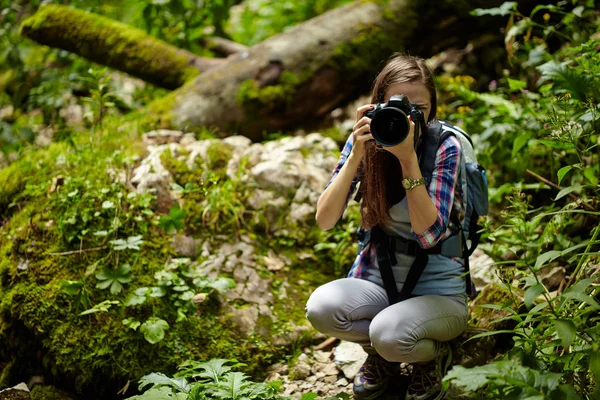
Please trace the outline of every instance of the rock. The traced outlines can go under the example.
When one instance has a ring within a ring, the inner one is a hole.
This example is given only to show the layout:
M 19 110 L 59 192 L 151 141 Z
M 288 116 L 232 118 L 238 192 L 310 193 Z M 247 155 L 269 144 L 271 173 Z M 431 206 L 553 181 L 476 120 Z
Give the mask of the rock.
M 508 304 L 511 300 L 510 294 L 504 286 L 492 283 L 483 288 L 475 299 L 469 304 L 469 314 L 472 318 L 472 322 L 479 328 L 490 330 L 498 330 L 511 329 L 516 323 L 515 321 L 508 319 L 498 323 L 493 323 L 495 320 L 506 317 L 511 314 L 507 311 L 494 309 L 481 306 L 488 304 L 503 305 Z M 513 289 L 513 294 L 516 292 Z
M 0 120 L 4 121 L 5 120 L 10 120 L 12 117 L 14 112 L 14 108 L 12 104 L 11 104 L 4 107 L 0 108 Z
M 367 357 L 367 353 L 363 349 L 361 345 L 351 342 L 343 341 L 334 349 L 334 362 L 342 371 L 348 380 L 352 381 Z
M 277 363 L 268 367 L 267 370 L 270 373 L 277 373 L 281 375 L 286 375 L 289 373 L 289 369 L 287 364 L 283 363 Z
M 331 352 L 320 351 L 316 351 L 312 353 L 313 356 L 318 362 L 327 363 L 331 361 Z
M 54 130 L 50 127 L 43 127 L 37 134 L 35 138 L 34 142 L 37 147 L 45 147 L 49 146 L 52 142 L 52 141 L 54 134 Z
M 154 146 L 167 144 L 168 143 L 179 143 L 182 138 L 184 134 L 182 131 L 163 129 L 158 129 L 143 134 L 142 137 L 143 143 L 147 145 L 154 145 Z
M 168 170 L 164 167 L 160 158 L 162 153 L 169 148 L 173 153 L 177 153 L 179 148 L 177 144 L 159 146 L 148 146 L 149 154 L 133 172 L 132 183 L 137 184 L 136 189 L 139 192 L 153 191 L 157 197 L 158 211 L 166 214 L 177 201 L 171 192 L 170 186 L 173 181 L 172 177 Z
M 292 368 L 291 375 L 297 380 L 303 380 L 307 379 L 310 375 L 311 373 L 311 369 L 310 365 L 303 361 L 298 361 L 294 367 Z
M 187 257 L 192 258 L 196 257 L 197 253 L 197 249 L 199 245 L 199 241 L 190 236 L 182 235 L 176 235 L 173 239 L 173 246 L 177 256 L 182 257 Z
M 261 278 L 256 271 L 252 268 L 243 265 L 235 268 L 233 277 L 237 284 L 236 288 L 232 289 L 227 292 L 227 297 L 231 299 L 242 299 L 248 302 L 262 305 L 267 304 L 272 304 L 273 300 L 273 296 L 270 290 L 270 280 Z
M 339 380 L 335 382 L 336 386 L 340 386 L 344 387 L 348 385 L 349 384 L 348 380 L 344 377 L 345 378 L 340 378 Z
M 258 310 L 256 306 L 248 305 L 241 308 L 234 308 L 231 312 L 232 316 L 232 320 L 238 327 L 241 332 L 248 334 L 252 332 L 255 328 L 257 324 L 258 320 Z
M 476 249 L 469 259 L 469 263 L 471 276 L 471 279 L 478 291 L 482 290 L 487 285 L 491 283 L 502 283 L 498 275 L 499 271 L 497 266 L 493 264 L 494 260 L 486 254 L 480 249 Z
M 542 279 L 542 282 L 546 287 L 549 291 L 556 290 L 560 286 L 561 282 L 565 279 L 566 275 L 566 271 L 564 267 L 553 265 L 552 264 L 541 269 L 539 273 Z
M 486 329 L 476 328 L 467 328 L 459 337 L 451 341 L 453 348 L 453 365 L 457 364 L 469 368 L 486 364 L 496 356 L 496 336 L 494 335 L 471 339 L 475 335 L 486 332 Z
M 8 389 L 0 390 L 0 400 L 27 400 L 31 399 L 30 392 L 25 383 L 21 383 L 16 386 Z
M 290 209 L 290 220 L 294 222 L 301 223 L 310 221 L 311 219 L 314 220 L 314 216 L 316 212 L 316 208 L 313 204 L 301 203 L 303 204 L 292 203 Z

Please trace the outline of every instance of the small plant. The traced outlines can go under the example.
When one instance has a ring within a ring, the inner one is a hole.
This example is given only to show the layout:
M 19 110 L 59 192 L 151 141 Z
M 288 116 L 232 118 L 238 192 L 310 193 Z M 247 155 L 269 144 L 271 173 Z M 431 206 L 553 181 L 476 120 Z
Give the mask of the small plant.
M 169 216 L 161 216 L 159 223 L 159 227 L 160 227 L 167 233 L 173 233 L 184 228 L 184 220 L 186 215 L 186 211 L 180 208 L 179 204 L 175 204 L 177 205 L 172 206 L 169 212 Z
M 91 68 L 87 71 L 89 76 L 80 77 L 80 80 L 88 84 L 90 93 L 90 96 L 81 98 L 83 101 L 89 103 L 92 109 L 83 116 L 92 119 L 92 125 L 101 127 L 105 116 L 106 116 L 108 109 L 113 108 L 115 105 L 114 101 L 116 97 L 116 92 L 112 91 L 109 91 L 110 87 L 109 84 L 111 77 L 106 75 L 107 69 L 103 68 L 98 70 Z
M 119 294 L 122 290 L 122 284 L 128 283 L 133 279 L 131 273 L 131 266 L 128 264 L 121 265 L 115 270 L 111 268 L 104 268 L 103 270 L 96 274 L 96 278 L 99 282 L 96 284 L 96 288 L 103 289 L 111 288 L 110 289 L 111 294 Z

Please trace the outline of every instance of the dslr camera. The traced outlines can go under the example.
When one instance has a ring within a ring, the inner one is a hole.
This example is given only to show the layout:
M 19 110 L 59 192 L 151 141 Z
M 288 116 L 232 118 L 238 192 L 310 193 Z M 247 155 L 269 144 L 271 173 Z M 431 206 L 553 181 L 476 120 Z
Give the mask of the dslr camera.
M 382 146 L 390 147 L 398 144 L 404 141 L 408 135 L 410 127 L 409 116 L 415 124 L 415 133 L 414 138 L 416 147 L 417 141 L 421 133 L 425 131 L 426 127 L 423 113 L 418 107 L 416 103 L 409 102 L 407 96 L 401 95 L 392 95 L 388 102 L 377 104 L 373 109 L 366 112 L 364 116 L 371 118 L 371 133 L 376 142 Z

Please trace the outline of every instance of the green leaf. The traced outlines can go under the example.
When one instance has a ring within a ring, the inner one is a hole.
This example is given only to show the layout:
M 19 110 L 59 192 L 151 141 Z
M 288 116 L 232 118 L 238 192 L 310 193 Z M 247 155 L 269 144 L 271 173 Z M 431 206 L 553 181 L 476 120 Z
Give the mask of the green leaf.
M 159 342 L 163 339 L 165 334 L 165 330 L 169 330 L 169 326 L 167 322 L 159 318 L 155 317 L 150 317 L 147 321 L 142 324 L 140 330 L 144 335 L 145 339 L 151 344 L 155 344 Z
M 184 378 L 170 378 L 165 375 L 161 373 L 152 373 L 142 377 L 139 382 L 139 390 L 144 390 L 142 389 L 152 384 L 152 388 L 159 386 L 167 386 L 177 390 L 177 391 L 187 393 L 191 388 L 186 379 Z
M 563 167 L 557 172 L 558 180 L 558 184 L 560 184 L 562 180 L 571 169 L 573 169 L 573 166 L 571 165 Z
M 569 142 L 550 140 L 546 140 L 538 139 L 537 142 L 556 149 L 568 149 L 575 148 L 575 146 L 573 143 Z
M 600 310 L 600 304 L 597 303 L 594 299 L 582 292 L 574 291 L 573 292 L 570 288 L 560 296 L 566 299 L 573 299 L 589 305 L 596 310 Z
M 146 296 L 142 295 L 132 294 L 127 297 L 127 298 L 125 302 L 125 306 L 130 306 L 139 305 L 145 303 L 146 299 Z
M 577 329 L 573 322 L 569 320 L 561 319 L 555 320 L 555 328 L 562 343 L 563 347 L 568 348 L 571 344 L 575 338 Z
M 126 398 L 128 400 L 162 400 L 173 399 L 173 392 L 170 388 L 162 386 L 163 387 L 156 387 L 149 390 L 140 395 L 135 396 Z M 186 397 L 188 395 L 184 394 Z
M 596 381 L 600 383 L 600 353 L 596 352 L 595 352 L 590 355 L 590 362 L 589 366 L 591 371 L 594 376 Z
M 531 137 L 527 134 L 521 134 L 517 136 L 513 142 L 512 157 L 514 158 L 523 147 L 529 142 L 530 138 Z
M 182 210 L 178 204 L 177 204 L 170 208 L 169 214 L 172 220 L 182 220 L 185 218 L 186 212 L 185 210 Z
M 579 189 L 581 187 L 577 185 L 573 185 L 573 186 L 566 187 L 559 191 L 554 200 L 556 201 L 566 196 L 572 192 Z
M 63 287 L 63 291 L 67 294 L 71 296 L 76 295 L 79 290 L 83 287 L 83 282 L 79 281 L 80 280 L 75 281 L 67 280 L 61 280 L 60 282 Z
M 545 293 L 546 290 L 543 284 L 538 284 L 528 288 L 526 292 L 525 291 L 524 300 L 526 305 L 529 309 L 534 303 L 536 298 L 543 293 Z
M 509 89 L 512 91 L 517 91 L 523 89 L 527 87 L 527 83 L 524 81 L 520 80 L 516 80 L 509 78 L 508 77 Z
M 544 253 L 537 257 L 536 262 L 534 268 L 538 269 L 544 265 L 554 260 L 562 255 L 561 251 L 552 250 L 545 253 Z
M 514 8 L 517 2 L 507 1 L 509 2 L 504 2 L 501 6 L 493 8 L 485 9 L 478 8 L 472 11 L 471 10 L 471 15 L 478 16 L 488 15 L 495 16 L 505 16 L 509 14 Z
M 105 209 L 109 209 L 114 208 L 114 204 L 115 205 L 112 201 L 104 201 L 102 204 L 102 208 Z
M 122 320 L 122 324 L 126 326 L 127 326 L 135 331 L 141 325 L 140 321 L 139 321 L 132 317 L 125 319 Z
M 584 169 L 584 176 L 589 180 L 591 184 L 595 187 L 598 185 L 598 178 L 596 174 L 596 167 L 588 167 Z
M 318 396 L 317 394 L 310 392 L 312 393 L 306 393 L 301 396 L 301 400 L 313 400 L 317 398 Z

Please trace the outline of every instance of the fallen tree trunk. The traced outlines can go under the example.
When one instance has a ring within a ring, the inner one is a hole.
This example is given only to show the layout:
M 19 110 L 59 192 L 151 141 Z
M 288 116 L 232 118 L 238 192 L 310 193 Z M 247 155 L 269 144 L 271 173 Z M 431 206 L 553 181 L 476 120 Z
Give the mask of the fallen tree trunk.
M 205 70 L 224 64 L 224 60 L 199 57 L 187 51 L 170 45 L 147 34 L 140 30 L 99 15 L 60 5 L 47 5 L 40 8 L 36 14 L 23 22 L 21 26 L 21 34 L 42 44 L 70 51 L 93 61 L 125 72 L 162 87 L 173 89 L 180 87 L 187 81 Z
M 208 49 L 220 55 L 224 56 L 228 56 L 237 53 L 241 52 L 248 51 L 248 47 L 242 44 L 220 37 L 209 37 L 204 39 L 202 44 Z
M 463 46 L 472 36 L 490 33 L 501 36 L 500 29 L 504 24 L 504 18 L 472 17 L 469 12 L 477 7 L 488 8 L 501 4 L 500 0 L 357 0 L 353 3 L 330 11 L 271 38 L 245 51 L 231 55 L 226 59 L 202 59 L 167 45 L 136 30 L 136 39 L 118 34 L 116 38 L 103 39 L 117 24 L 121 30 L 124 25 L 99 17 L 93 27 L 77 28 L 84 13 L 53 6 L 41 7 L 39 13 L 23 24 L 23 33 L 49 45 L 63 48 L 150 81 L 157 76 L 175 74 L 177 79 L 168 79 L 171 86 L 181 85 L 188 76 L 205 71 L 184 86 L 152 104 L 143 113 L 161 121 L 161 125 L 187 129 L 204 126 L 220 128 L 224 135 L 240 133 L 254 140 L 262 140 L 264 132 L 283 130 L 321 116 L 345 100 L 369 89 L 383 61 L 396 51 L 406 51 L 426 58 L 450 47 Z M 67 33 L 57 33 L 63 17 L 72 13 Z M 201 68 L 193 67 L 201 61 L 206 64 Z
M 502 18 L 491 19 L 470 17 L 469 11 L 478 7 L 492 7 L 502 1 L 465 0 L 457 1 L 418 0 L 365 1 L 361 0 L 330 11 L 256 45 L 246 52 L 228 57 L 226 64 L 220 68 L 207 71 L 190 83 L 150 106 L 150 112 L 166 121 L 168 125 L 180 128 L 216 126 L 226 134 L 240 133 L 254 140 L 262 140 L 264 131 L 276 131 L 285 129 L 325 114 L 345 99 L 368 90 L 383 61 L 396 51 L 405 51 L 425 57 L 430 56 L 450 47 L 464 45 L 474 32 L 480 33 L 493 31 L 500 36 L 499 28 L 504 22 Z

